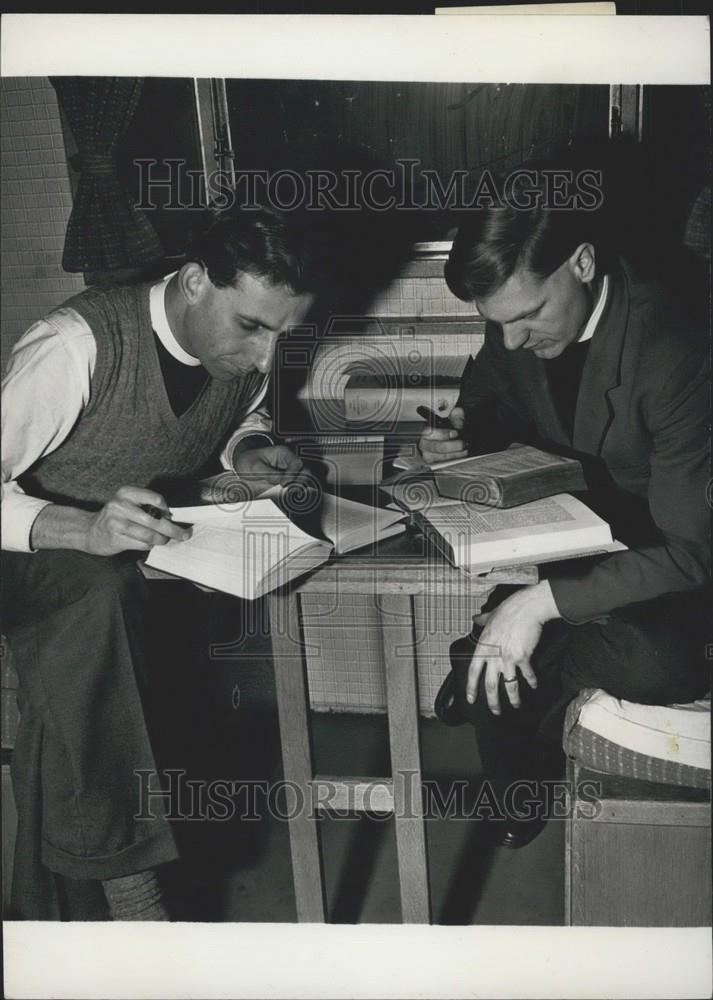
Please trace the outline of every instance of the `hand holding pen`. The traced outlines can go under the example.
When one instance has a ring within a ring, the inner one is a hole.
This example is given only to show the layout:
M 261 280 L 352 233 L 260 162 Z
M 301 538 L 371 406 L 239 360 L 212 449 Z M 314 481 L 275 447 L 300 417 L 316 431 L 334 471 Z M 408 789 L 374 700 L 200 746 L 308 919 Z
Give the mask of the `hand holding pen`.
M 429 466 L 444 461 L 466 457 L 468 453 L 465 443 L 460 436 L 464 423 L 465 414 L 463 408 L 455 406 L 447 417 L 436 414 L 424 406 L 420 406 L 416 411 L 429 423 L 419 439 L 419 449 L 424 460 Z
M 96 512 L 81 512 L 80 536 L 76 547 L 91 554 L 109 556 L 129 550 L 147 550 L 158 544 L 164 544 L 172 539 L 185 540 L 191 536 L 191 527 L 174 522 L 164 498 L 154 490 L 127 485 L 119 488 L 111 498 Z
M 168 508 L 160 508 L 150 504 L 142 504 L 141 509 L 155 520 L 162 521 L 168 521 L 174 528 L 183 529 L 182 534 L 176 535 L 171 531 L 168 536 L 167 540 L 171 538 L 178 540 L 186 540 L 191 536 L 192 530 L 192 524 L 173 520 L 173 516 Z M 161 528 L 166 529 L 167 525 L 163 524 Z M 158 526 L 154 526 L 158 531 Z

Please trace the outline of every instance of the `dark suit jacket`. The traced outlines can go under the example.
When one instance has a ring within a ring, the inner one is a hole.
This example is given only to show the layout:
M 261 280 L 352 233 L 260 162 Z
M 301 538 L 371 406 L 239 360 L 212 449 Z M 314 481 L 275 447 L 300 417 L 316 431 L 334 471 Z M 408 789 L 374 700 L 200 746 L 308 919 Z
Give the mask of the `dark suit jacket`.
M 561 616 L 571 622 L 589 621 L 624 605 L 703 586 L 709 573 L 709 446 L 707 348 L 705 335 L 691 328 L 684 316 L 654 285 L 636 282 L 624 264 L 612 271 L 606 306 L 589 348 L 578 395 L 573 435 L 570 439 L 560 422 L 548 383 L 545 362 L 523 349 L 510 352 L 504 347 L 501 327 L 490 323 L 486 328 L 485 342 L 463 380 L 459 402 L 466 410 L 465 436 L 473 453 L 499 448 L 516 439 L 582 458 L 595 508 L 611 522 L 616 536 L 631 546 L 631 550 L 581 562 L 569 571 L 554 571 L 549 580 Z

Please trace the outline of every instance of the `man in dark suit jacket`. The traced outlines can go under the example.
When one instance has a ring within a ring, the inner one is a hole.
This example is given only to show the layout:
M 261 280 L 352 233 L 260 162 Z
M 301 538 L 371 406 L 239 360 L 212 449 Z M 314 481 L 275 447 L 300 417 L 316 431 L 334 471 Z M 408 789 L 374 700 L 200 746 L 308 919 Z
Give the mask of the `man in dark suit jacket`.
M 511 592 L 492 612 L 477 619 L 471 638 L 453 644 L 453 670 L 439 696 L 436 709 L 446 721 L 473 720 L 485 770 L 501 796 L 517 778 L 539 779 L 554 773 L 565 706 L 582 687 L 601 687 L 627 700 L 661 704 L 695 699 L 709 684 L 704 665 L 704 605 L 709 569 L 709 509 L 705 497 L 709 476 L 707 349 L 705 339 L 658 287 L 636 280 L 629 268 L 608 251 L 597 212 L 551 210 L 543 198 L 527 210 L 508 203 L 478 212 L 459 230 L 446 268 L 448 286 L 460 299 L 474 302 L 487 321 L 484 344 L 470 367 L 448 429 L 425 430 L 419 445 L 427 462 L 496 450 L 520 440 L 582 459 L 593 505 L 612 525 L 615 536 L 629 545 L 629 551 L 553 565 L 540 583 Z M 505 823 L 500 842 L 520 847 L 539 831 L 541 816 L 528 823 Z

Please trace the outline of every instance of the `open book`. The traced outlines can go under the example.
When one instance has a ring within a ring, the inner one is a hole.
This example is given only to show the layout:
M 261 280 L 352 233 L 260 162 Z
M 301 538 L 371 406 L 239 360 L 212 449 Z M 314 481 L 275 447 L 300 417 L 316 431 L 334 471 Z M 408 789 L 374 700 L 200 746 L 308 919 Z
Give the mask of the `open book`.
M 438 491 L 443 496 L 498 507 L 510 507 L 559 493 L 586 490 L 586 484 L 581 465 L 578 460 L 548 453 L 532 446 L 516 445 L 499 452 L 439 463 L 431 467 Z
M 528 562 L 540 562 L 621 550 L 627 547 L 613 540 L 609 526 L 580 501 L 566 494 L 560 494 L 506 510 L 469 503 L 463 503 L 430 508 L 417 515 L 419 524 L 424 532 L 455 566 L 473 573 L 487 572 L 496 567 Z
M 404 531 L 403 514 L 324 494 L 319 511 L 319 524 L 325 538 L 318 538 L 299 527 L 270 499 L 256 499 L 244 503 L 170 508 L 174 521 L 193 524 L 193 536 L 187 541 L 172 541 L 152 548 L 146 560 L 148 566 L 245 599 L 256 599 L 324 563 L 334 551 L 342 554 Z

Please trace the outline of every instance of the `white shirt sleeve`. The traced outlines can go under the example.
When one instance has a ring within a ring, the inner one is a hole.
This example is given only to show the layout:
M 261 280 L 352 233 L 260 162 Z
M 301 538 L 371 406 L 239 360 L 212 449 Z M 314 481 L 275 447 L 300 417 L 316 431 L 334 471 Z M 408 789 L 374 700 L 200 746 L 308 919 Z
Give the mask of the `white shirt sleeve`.
M 266 408 L 260 406 L 266 395 L 269 385 L 269 376 L 250 403 L 246 416 L 230 437 L 220 456 L 220 461 L 223 467 L 229 471 L 233 469 L 234 453 L 235 448 L 244 438 L 254 435 L 266 435 L 266 447 L 272 440 L 272 417 Z
M 15 480 L 38 460 L 57 449 L 69 435 L 89 398 L 90 384 L 96 358 L 96 343 L 88 323 L 74 310 L 65 306 L 31 327 L 14 346 L 8 362 L 7 372 L 2 384 L 2 549 L 30 552 L 30 532 L 35 519 L 48 501 L 26 495 Z
M 15 345 L 11 353 L 2 387 L 2 549 L 31 553 L 30 540 L 31 528 L 39 512 L 47 505 L 48 501 L 27 495 L 15 480 L 40 459 L 57 449 L 70 434 L 89 399 L 91 381 L 96 361 L 96 344 L 94 336 L 86 321 L 73 309 L 64 306 L 32 326 Z M 249 406 L 246 418 L 231 436 L 220 457 L 223 468 L 231 469 L 234 448 L 243 438 L 258 433 L 271 435 L 272 421 L 267 409 L 260 407 L 270 383 L 267 376 Z

